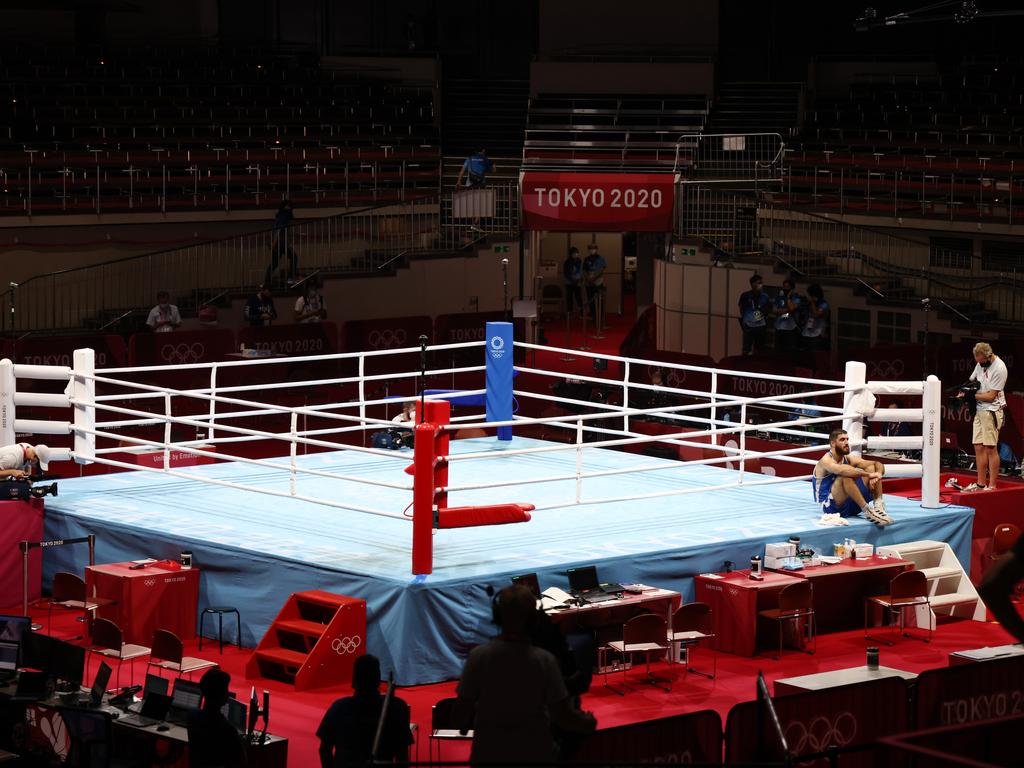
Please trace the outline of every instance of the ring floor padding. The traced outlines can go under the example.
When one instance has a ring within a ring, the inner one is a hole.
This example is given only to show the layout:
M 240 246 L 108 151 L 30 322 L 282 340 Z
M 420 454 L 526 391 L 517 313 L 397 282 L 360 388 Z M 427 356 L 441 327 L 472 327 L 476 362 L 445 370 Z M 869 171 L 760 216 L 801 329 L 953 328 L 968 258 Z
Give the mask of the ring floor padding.
M 452 441 L 452 455 L 490 450 L 494 457 L 451 463 L 451 485 L 479 483 L 492 479 L 522 479 L 522 486 L 451 493 L 449 506 L 523 501 L 540 507 L 566 501 L 564 508 L 535 511 L 529 523 L 436 531 L 434 538 L 434 573 L 418 580 L 410 575 L 412 523 L 146 472 L 125 472 L 61 480 L 59 497 L 46 499 L 46 539 L 97 534 L 96 562 L 116 562 L 148 557 L 177 559 L 187 549 L 202 572 L 199 609 L 211 604 L 238 606 L 242 615 L 244 645 L 255 646 L 291 592 L 318 588 L 368 600 L 368 647 L 402 686 L 457 678 L 468 650 L 493 634 L 488 590 L 507 586 L 510 575 L 538 571 L 541 587 L 567 587 L 566 567 L 597 562 L 602 580 L 644 583 L 674 589 L 693 599 L 693 575 L 722 569 L 727 559 L 740 569 L 769 542 L 784 541 L 794 533 L 806 544 L 831 551 L 832 543 L 848 537 L 878 545 L 928 538 L 949 542 L 965 567 L 969 558 L 973 509 L 954 505 L 927 511 L 916 502 L 890 494 L 885 502 L 896 522 L 884 530 L 856 517 L 848 527 L 818 528 L 819 515 L 806 482 L 710 491 L 672 497 L 575 506 L 575 482 L 531 483 L 530 478 L 575 472 L 575 451 L 503 457 L 506 450 L 555 444 L 518 437 L 507 443 L 488 438 Z M 722 484 L 739 473 L 606 449 L 584 448 L 583 472 L 664 464 L 671 469 L 583 480 L 583 500 Z M 299 456 L 300 466 L 403 483 L 413 452 L 404 450 L 397 459 L 343 451 Z M 323 498 L 346 499 L 369 508 L 400 512 L 411 503 L 411 492 L 318 477 L 299 476 L 298 492 Z M 288 491 L 288 473 L 240 463 L 227 462 L 181 469 L 184 473 Z M 45 548 L 44 581 L 58 570 L 82 571 L 86 564 L 85 547 Z

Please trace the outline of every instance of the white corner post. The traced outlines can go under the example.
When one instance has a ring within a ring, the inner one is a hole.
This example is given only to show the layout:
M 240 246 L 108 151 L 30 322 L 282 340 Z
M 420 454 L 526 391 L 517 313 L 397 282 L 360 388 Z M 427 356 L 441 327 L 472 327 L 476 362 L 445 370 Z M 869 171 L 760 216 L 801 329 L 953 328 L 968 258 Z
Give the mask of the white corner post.
M 860 455 L 862 451 L 861 441 L 863 440 L 863 416 L 854 413 L 853 403 L 854 399 L 866 385 L 866 364 L 858 361 L 847 361 L 845 368 L 843 407 L 843 429 L 848 433 L 851 446 L 851 452 Z
M 934 509 L 940 507 L 940 454 L 941 420 L 941 383 L 935 375 L 929 375 L 924 383 L 922 403 L 923 416 L 922 427 L 922 507 Z
M 74 416 L 74 460 L 80 464 L 92 463 L 95 456 L 96 443 L 95 434 L 96 419 L 95 396 L 95 351 L 87 348 L 75 350 L 73 354 L 73 367 L 70 385 Z
M 16 434 L 14 425 L 15 419 L 15 405 L 14 401 L 15 387 L 15 381 L 14 366 L 11 360 L 3 358 L 0 362 L 0 445 L 10 445 L 16 442 Z

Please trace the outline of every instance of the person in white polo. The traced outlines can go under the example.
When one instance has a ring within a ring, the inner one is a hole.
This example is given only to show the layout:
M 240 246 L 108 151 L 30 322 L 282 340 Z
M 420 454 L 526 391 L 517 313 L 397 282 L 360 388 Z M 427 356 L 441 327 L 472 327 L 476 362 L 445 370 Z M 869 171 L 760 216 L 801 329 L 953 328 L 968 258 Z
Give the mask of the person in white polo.
M 48 446 L 41 444 L 35 446 L 25 443 L 16 443 L 16 444 L 0 447 L 0 479 L 9 478 L 23 478 L 30 475 L 33 466 L 38 466 L 43 472 L 47 471 L 51 455 L 51 450 Z
M 1005 363 L 993 353 L 992 347 L 988 343 L 978 342 L 972 350 L 977 364 L 969 379 L 980 383 L 975 397 L 977 404 L 973 425 L 972 441 L 975 449 L 977 472 L 977 480 L 963 489 L 970 492 L 996 489 L 1000 460 L 998 449 L 999 432 L 1003 424 L 1006 401 L 1004 393 L 1008 372 Z

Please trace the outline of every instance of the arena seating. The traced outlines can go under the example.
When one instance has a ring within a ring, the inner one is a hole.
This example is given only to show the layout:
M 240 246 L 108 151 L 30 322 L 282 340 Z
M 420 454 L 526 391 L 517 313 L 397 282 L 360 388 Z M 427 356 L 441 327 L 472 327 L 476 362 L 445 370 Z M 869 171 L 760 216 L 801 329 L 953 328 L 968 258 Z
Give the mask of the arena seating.
M 232 55 L 204 49 L 124 50 L 89 56 L 62 49 L 14 49 L 3 55 L 0 91 L 0 166 L 3 180 L 0 214 L 227 209 L 274 206 L 284 195 L 302 204 L 342 206 L 401 199 L 436 192 L 441 168 L 433 84 L 408 84 L 388 79 L 388 72 L 326 69 L 314 62 L 241 51 Z
M 827 210 L 952 219 L 993 220 L 1014 223 L 1024 219 L 1024 210 L 1015 204 L 1024 188 L 1017 176 L 1024 160 L 1024 104 L 1019 91 L 1024 65 L 981 62 L 937 75 L 872 77 L 853 84 L 846 99 L 820 99 L 809 113 L 804 133 L 787 156 L 788 173 L 781 202 Z

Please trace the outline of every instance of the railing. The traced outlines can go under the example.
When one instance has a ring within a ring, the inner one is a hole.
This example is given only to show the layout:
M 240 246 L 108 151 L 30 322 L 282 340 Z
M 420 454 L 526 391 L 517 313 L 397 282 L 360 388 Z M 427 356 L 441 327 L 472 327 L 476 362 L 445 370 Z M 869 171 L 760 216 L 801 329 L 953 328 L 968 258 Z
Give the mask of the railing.
M 37 276 L 0 296 L 4 331 L 21 333 L 81 327 L 84 319 L 109 319 L 127 310 L 149 309 L 158 290 L 167 290 L 177 303 L 194 306 L 215 292 L 241 292 L 251 290 L 266 279 L 274 247 L 295 252 L 299 272 L 375 273 L 411 256 L 468 247 L 489 237 L 518 237 L 518 185 L 488 186 L 489 206 L 452 211 L 451 191 L 412 202 L 372 208 L 300 222 L 290 226 L 280 243 L 276 231 L 268 230 Z M 283 255 L 279 267 L 284 269 L 289 260 Z
M 1016 269 L 979 275 L 979 266 L 974 258 L 964 261 L 952 253 L 924 242 L 897 236 L 808 213 L 782 209 L 762 204 L 757 212 L 760 243 L 774 256 L 807 277 L 840 277 L 863 280 L 874 291 L 893 299 L 941 299 L 959 305 L 969 318 L 978 322 L 991 319 L 985 315 L 997 313 L 1001 321 L 1024 321 L 1024 278 Z M 962 262 L 963 268 L 950 266 Z M 980 314 L 971 318 L 972 311 Z
M 765 184 L 778 183 L 782 176 L 781 163 L 785 155 L 785 143 L 779 133 L 746 133 L 706 134 L 681 135 L 676 142 L 675 171 L 691 179 L 698 179 L 703 183 L 725 182 L 734 183 Z

